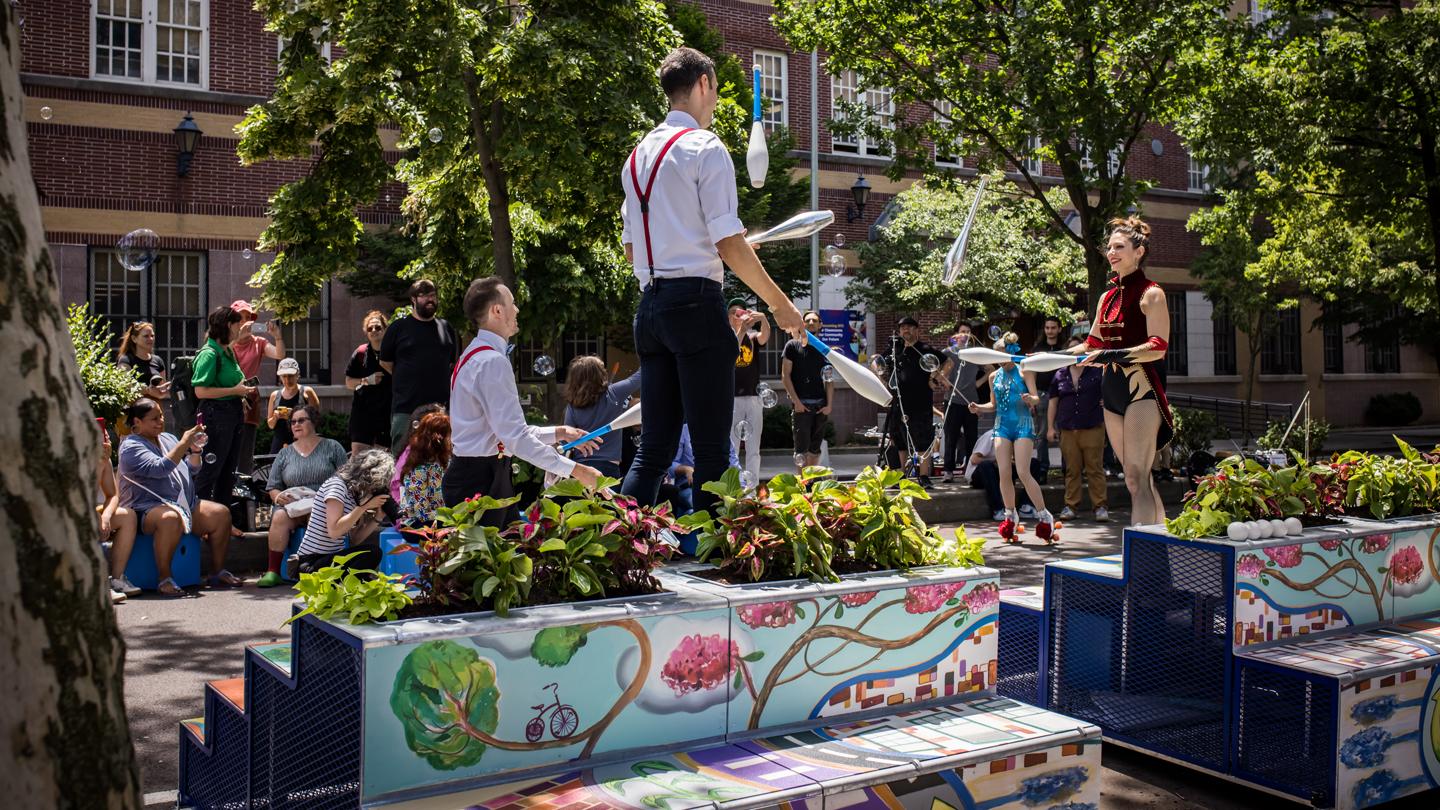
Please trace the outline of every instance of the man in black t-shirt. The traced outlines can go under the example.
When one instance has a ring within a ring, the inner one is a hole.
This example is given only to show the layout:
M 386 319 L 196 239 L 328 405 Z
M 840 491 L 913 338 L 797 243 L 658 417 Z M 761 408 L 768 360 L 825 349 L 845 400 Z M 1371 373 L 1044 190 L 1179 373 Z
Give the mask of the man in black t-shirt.
M 1033 346 L 1031 352 L 1062 352 L 1066 350 L 1066 340 L 1062 333 L 1062 326 L 1059 319 L 1053 316 L 1047 316 L 1043 322 L 1043 331 L 1041 337 Z M 1049 388 L 1055 372 L 1036 372 L 1036 384 L 1041 400 L 1032 413 L 1032 422 L 1036 425 L 1045 425 L 1050 397 Z M 1035 442 L 1035 459 L 1038 463 L 1038 479 L 1041 483 L 1045 482 L 1050 466 L 1050 445 L 1046 431 L 1038 430 Z
M 393 321 L 388 327 L 380 348 L 380 366 L 392 375 L 391 431 L 392 453 L 398 456 L 408 440 L 413 410 L 423 405 L 435 403 L 448 405 L 451 376 L 459 352 L 459 343 L 454 331 L 446 321 L 435 316 L 438 304 L 435 285 L 427 278 L 412 283 L 409 291 L 412 307 L 411 315 Z
M 893 377 L 897 398 L 891 402 L 887 423 L 890 440 L 886 455 L 887 466 L 893 469 L 903 468 L 903 462 L 912 452 L 920 456 L 918 482 L 927 489 L 931 487 L 930 476 L 932 461 L 930 448 L 934 440 L 932 380 L 939 370 L 939 353 L 920 339 L 921 334 L 918 321 L 908 316 L 898 322 L 898 336 L 892 340 L 891 355 L 885 359 L 896 364 Z M 924 370 L 926 355 L 933 357 L 933 370 Z
M 821 353 L 804 340 L 792 339 L 786 344 L 783 354 L 781 379 L 793 405 L 792 421 L 795 453 L 803 456 L 802 467 L 819 464 L 822 441 L 833 401 L 833 382 L 825 380 L 823 369 L 829 364 Z M 808 310 L 801 316 L 807 331 L 817 335 L 821 327 L 821 318 L 815 310 Z

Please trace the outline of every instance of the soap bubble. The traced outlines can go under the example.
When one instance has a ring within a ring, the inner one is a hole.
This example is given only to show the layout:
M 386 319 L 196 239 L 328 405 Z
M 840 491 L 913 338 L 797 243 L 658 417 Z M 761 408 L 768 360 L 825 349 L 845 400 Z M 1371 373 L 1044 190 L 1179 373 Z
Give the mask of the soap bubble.
M 431 143 L 435 143 L 437 144 L 441 142 L 443 138 L 443 133 L 441 129 L 437 127 L 433 127 L 428 132 L 428 138 Z
M 760 403 L 764 409 L 769 409 L 775 407 L 778 403 L 778 395 L 772 390 L 767 388 L 759 393 L 759 399 Z
M 736 430 L 739 441 L 744 442 L 749 440 L 751 436 L 751 426 L 748 420 L 741 420 L 736 427 Z
M 53 115 L 53 111 L 51 107 L 47 106 L 43 106 L 40 110 L 40 115 L 43 120 L 50 120 Z
M 203 460 L 204 464 L 215 464 L 217 460 L 217 456 L 214 452 L 204 453 Z
M 755 486 L 755 477 L 753 473 L 748 470 L 742 470 L 739 475 L 739 482 L 742 487 L 747 490 L 753 489 Z
M 768 382 L 762 381 L 758 383 L 756 388 L 757 394 L 763 396 L 764 392 L 771 391 L 771 387 Z
M 833 243 L 836 247 L 842 247 L 845 243 L 845 236 L 843 232 L 837 232 L 834 236 Z
M 247 247 L 242 250 L 242 258 L 247 260 L 252 257 L 252 253 L 251 249 Z
M 989 338 L 993 341 L 999 341 L 1004 333 L 999 325 L 992 325 L 989 327 L 988 334 Z
M 533 370 L 538 376 L 547 377 L 553 374 L 556 370 L 556 366 L 553 358 L 548 355 L 542 354 L 536 358 L 533 364 Z
M 837 253 L 831 256 L 827 263 L 827 273 L 833 277 L 838 277 L 844 275 L 846 268 L 846 261 L 843 255 Z
M 835 377 L 835 370 L 833 365 L 827 364 L 822 367 L 821 373 L 822 381 L 828 383 L 833 382 Z
M 141 228 L 129 232 L 119 240 L 116 246 L 120 263 L 129 270 L 138 272 L 147 269 L 155 260 L 159 247 L 159 237 L 154 231 L 147 228 Z
M 804 468 L 805 458 L 804 454 L 800 453 L 795 453 L 793 457 L 793 462 L 797 468 Z
M 932 373 L 939 368 L 939 361 L 935 354 L 924 354 L 919 361 L 920 368 L 927 373 Z

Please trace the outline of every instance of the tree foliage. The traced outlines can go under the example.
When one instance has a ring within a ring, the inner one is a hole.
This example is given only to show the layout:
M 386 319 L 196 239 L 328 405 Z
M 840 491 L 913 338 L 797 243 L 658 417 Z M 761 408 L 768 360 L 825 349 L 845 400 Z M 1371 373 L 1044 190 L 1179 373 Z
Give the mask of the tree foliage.
M 1084 247 L 1089 288 L 1097 292 L 1105 287 L 1108 268 L 1100 251 L 1107 220 L 1125 213 L 1153 183 L 1130 174 L 1131 155 L 1139 148 L 1148 149 L 1153 126 L 1173 121 L 1213 84 L 1215 70 L 1235 26 L 1221 15 L 1231 4 L 1217 0 L 1098 0 L 1082 4 L 1067 0 L 1016 0 L 998 5 L 946 0 L 917 3 L 907 0 L 777 0 L 777 25 L 795 47 L 826 51 L 829 71 L 855 70 L 861 87 L 887 87 L 898 114 L 892 121 L 878 121 L 871 106 L 851 107 L 831 129 L 838 133 L 859 133 L 890 146 L 896 159 L 888 172 L 897 179 L 908 167 L 932 167 L 934 152 L 978 157 L 982 171 L 1004 170 L 1019 175 L 1018 187 L 1047 212 L 1050 228 Z M 1080 235 L 1065 229 L 1062 209 L 1046 194 L 1051 187 L 1026 165 L 1026 157 L 1058 164 L 1068 204 L 1080 214 Z M 1104 153 L 1114 147 L 1114 171 Z
M 123 410 L 141 395 L 142 389 L 138 371 L 119 367 L 110 344 L 112 335 L 103 317 L 91 313 L 88 303 L 69 305 L 66 314 L 66 325 L 74 351 L 81 383 L 94 415 L 105 418 L 112 424 L 118 424 Z
M 968 242 L 964 267 L 952 286 L 942 283 L 942 260 L 961 229 L 974 199 L 976 184 L 956 182 L 953 178 L 931 176 L 900 193 L 892 203 L 892 217 L 879 228 L 879 239 L 859 246 L 862 263 L 846 290 L 851 304 L 877 311 L 943 310 L 961 317 L 1007 317 L 1013 308 L 1026 313 L 1055 315 L 1068 322 L 1077 319 L 1064 303 L 1072 298 L 1070 291 L 1086 279 L 1081 249 L 1076 244 L 1047 228 L 1049 216 L 1045 208 L 1024 194 L 1014 193 L 1002 177 L 990 177 L 993 185 L 981 204 Z M 1050 190 L 1047 202 L 1058 205 L 1065 192 Z
M 1191 227 L 1245 227 L 1261 235 L 1245 276 L 1291 284 L 1323 301 L 1327 319 L 1360 325 L 1358 339 L 1383 341 L 1397 338 L 1425 346 L 1440 357 L 1440 117 L 1440 3 L 1316 2 L 1312 0 L 1267 0 L 1273 17 L 1248 28 L 1233 59 L 1224 63 L 1226 76 L 1180 123 L 1199 158 L 1227 169 L 1219 183 L 1223 213 L 1209 219 L 1198 215 Z

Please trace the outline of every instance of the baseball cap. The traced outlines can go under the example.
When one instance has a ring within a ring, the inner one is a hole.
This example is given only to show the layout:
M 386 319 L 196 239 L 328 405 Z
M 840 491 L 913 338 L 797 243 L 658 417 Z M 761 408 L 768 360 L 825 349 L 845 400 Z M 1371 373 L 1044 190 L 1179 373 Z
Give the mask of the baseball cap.
M 727 304 L 727 310 L 737 307 L 748 308 L 749 303 L 745 298 L 737 297 L 729 300 Z
M 252 318 L 257 317 L 257 312 L 253 305 L 248 301 L 243 299 L 238 299 L 231 303 L 230 307 L 233 311 L 248 315 Z
M 300 371 L 300 367 L 298 361 L 290 356 L 279 361 L 277 369 L 277 374 L 282 375 L 290 374 L 299 375 Z
M 920 325 L 916 319 L 910 316 L 902 317 L 897 323 L 897 326 L 910 326 L 919 327 Z

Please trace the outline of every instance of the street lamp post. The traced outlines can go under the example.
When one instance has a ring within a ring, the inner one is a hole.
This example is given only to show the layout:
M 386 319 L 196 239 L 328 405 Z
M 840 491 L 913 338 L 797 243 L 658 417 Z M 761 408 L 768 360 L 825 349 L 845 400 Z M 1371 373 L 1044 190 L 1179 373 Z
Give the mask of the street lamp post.
M 192 116 L 188 111 L 182 120 L 173 131 L 178 149 L 177 160 L 177 175 L 183 177 L 187 176 L 196 149 L 203 132 L 194 121 Z

